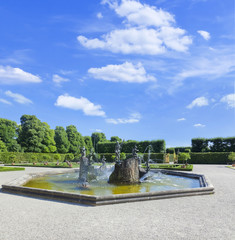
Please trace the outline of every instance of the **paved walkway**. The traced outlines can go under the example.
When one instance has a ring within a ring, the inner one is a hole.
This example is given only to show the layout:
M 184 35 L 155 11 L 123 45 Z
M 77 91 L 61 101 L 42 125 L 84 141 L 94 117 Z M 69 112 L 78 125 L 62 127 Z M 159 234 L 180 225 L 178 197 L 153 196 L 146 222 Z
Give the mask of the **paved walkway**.
M 122 204 L 111 205 L 96 207 L 91 207 L 26 197 L 3 193 L 0 192 L 0 240 L 32 240 L 36 239 L 45 240 L 49 239 L 74 240 L 78 239 L 97 240 L 103 240 L 110 239 L 115 240 L 150 239 L 157 240 L 192 239 L 212 240 L 210 239 L 231 240 L 235 239 L 235 170 L 219 165 L 194 165 L 194 172 L 205 174 L 211 181 L 215 188 L 215 195 L 198 196 Z M 0 186 L 22 175 L 26 172 L 32 172 L 45 171 L 45 168 L 27 168 L 25 172 L 0 172 Z

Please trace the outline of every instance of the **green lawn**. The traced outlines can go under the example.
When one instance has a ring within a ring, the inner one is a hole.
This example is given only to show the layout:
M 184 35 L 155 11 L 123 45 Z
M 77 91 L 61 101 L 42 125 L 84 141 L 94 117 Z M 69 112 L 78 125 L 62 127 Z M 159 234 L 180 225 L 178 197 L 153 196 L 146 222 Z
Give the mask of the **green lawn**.
M 25 170 L 25 168 L 19 167 L 0 167 L 0 172 L 11 171 L 18 171 Z
M 55 163 L 49 163 L 46 165 L 43 163 L 34 163 L 36 164 L 30 163 L 18 163 L 13 166 L 17 166 L 30 167 L 43 167 L 58 168 L 76 168 L 80 166 L 76 163 L 71 163 L 71 167 L 66 163 L 62 162 L 64 163 L 59 163 L 59 165 L 58 165 Z M 11 166 L 6 164 L 5 164 L 5 166 Z
M 177 164 L 150 164 L 149 167 L 150 165 L 150 169 L 162 169 L 171 170 L 186 171 L 192 171 L 193 169 L 193 165 L 187 164 L 189 165 Z M 141 166 L 145 168 L 147 166 L 143 165 Z M 183 167 L 184 166 L 186 167 Z
M 231 164 L 230 166 L 225 166 L 228 168 L 234 169 L 235 171 L 235 166 L 234 168 Z

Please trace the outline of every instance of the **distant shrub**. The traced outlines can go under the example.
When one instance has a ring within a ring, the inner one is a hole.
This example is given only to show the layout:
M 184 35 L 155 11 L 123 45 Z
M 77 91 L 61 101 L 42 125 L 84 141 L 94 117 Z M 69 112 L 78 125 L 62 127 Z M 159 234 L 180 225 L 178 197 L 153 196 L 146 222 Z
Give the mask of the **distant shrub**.
M 189 162 L 187 163 L 196 164 L 226 164 L 230 161 L 228 157 L 230 153 L 228 152 L 216 152 L 212 153 L 191 153 L 191 159 L 187 161 Z
M 231 152 L 228 157 L 228 158 L 231 162 L 235 163 L 235 152 Z
M 190 154 L 188 153 L 180 153 L 178 156 L 178 163 L 187 163 L 187 162 L 190 158 Z

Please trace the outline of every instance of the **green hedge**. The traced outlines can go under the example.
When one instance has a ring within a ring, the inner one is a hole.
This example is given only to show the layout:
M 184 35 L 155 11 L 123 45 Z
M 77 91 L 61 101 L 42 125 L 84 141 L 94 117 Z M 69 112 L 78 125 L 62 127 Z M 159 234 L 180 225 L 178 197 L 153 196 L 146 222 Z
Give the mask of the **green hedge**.
M 192 141 L 192 152 L 235 152 L 235 137 L 231 137 L 227 138 L 218 137 L 216 138 L 207 138 L 209 139 L 203 138 L 194 138 L 190 141 Z
M 131 153 L 136 144 L 140 153 L 144 153 L 146 149 L 150 144 L 152 147 L 151 151 L 155 153 L 161 153 L 165 151 L 165 141 L 163 140 L 142 141 L 138 142 L 138 141 L 130 140 L 131 141 L 124 142 L 122 143 L 122 147 L 121 151 L 125 153 Z M 115 148 L 116 142 L 99 142 L 96 148 L 98 153 L 113 153 L 115 152 Z
M 175 152 L 177 155 L 179 151 L 181 153 L 184 152 L 182 153 L 187 152 L 185 153 L 191 152 L 191 147 L 175 147 Z
M 193 164 L 226 164 L 230 162 L 231 162 L 228 158 L 228 157 L 230 153 L 228 152 L 217 152 L 215 153 L 191 153 L 191 159 L 188 160 L 188 163 Z
M 104 155 L 106 159 L 106 162 L 114 162 L 115 156 L 115 154 L 113 153 L 99 153 L 99 159 L 101 159 Z M 164 158 L 164 153 L 151 153 L 150 157 L 152 161 L 153 160 L 163 160 Z M 144 153 L 146 154 L 139 154 L 141 155 L 145 155 L 143 156 L 145 161 L 146 159 L 147 161 L 148 155 L 148 153 Z M 132 156 L 132 153 L 126 153 L 126 155 L 128 158 Z
M 162 153 L 151 153 L 150 158 L 152 160 L 164 160 L 164 155 L 166 154 Z M 148 159 L 148 155 L 146 152 L 144 155 L 144 160 L 147 160 Z
M 58 162 L 56 161 L 62 162 L 65 160 L 66 154 L 50 153 L 30 153 L 12 152 L 3 152 L 5 153 L 0 153 L 0 162 L 5 163 L 13 163 L 11 162 L 18 163 L 24 163 L 43 162 Z
M 113 153 L 100 153 L 98 154 L 100 161 L 104 155 L 105 159 L 106 157 L 106 162 L 114 162 L 115 154 Z

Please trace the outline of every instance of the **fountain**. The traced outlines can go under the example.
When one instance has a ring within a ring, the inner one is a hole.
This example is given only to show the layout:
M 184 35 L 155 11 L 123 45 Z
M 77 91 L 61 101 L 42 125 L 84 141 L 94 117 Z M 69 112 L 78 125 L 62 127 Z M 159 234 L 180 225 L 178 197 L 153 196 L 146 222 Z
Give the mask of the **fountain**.
M 143 177 L 141 176 L 147 172 L 139 169 L 139 160 L 137 156 L 137 152 L 138 152 L 137 146 L 136 145 L 132 151 L 132 157 L 124 160 L 121 163 L 120 158 L 120 153 L 121 147 L 117 141 L 115 152 L 116 156 L 116 161 L 114 170 L 110 176 L 108 182 L 118 184 L 118 183 L 122 184 L 124 183 L 128 184 L 132 184 L 139 183 L 140 176 Z
M 124 160 L 119 159 L 122 145 L 117 142 L 115 149 L 115 167 L 106 167 L 104 155 L 101 161 L 102 165 L 96 168 L 92 165 L 92 152 L 87 158 L 85 146 L 82 148 L 80 162 L 80 169 L 74 169 L 50 171 L 38 174 L 29 174 L 10 183 L 2 186 L 2 191 L 7 192 L 12 192 L 20 194 L 54 198 L 60 200 L 85 204 L 92 205 L 101 205 L 128 202 L 150 200 L 185 196 L 189 196 L 214 193 L 214 188 L 206 177 L 201 174 L 197 174 L 181 172 L 175 172 L 164 170 L 150 170 L 149 166 L 150 156 L 150 146 L 148 146 L 148 157 L 146 163 L 146 170 L 141 168 L 139 165 L 140 160 L 137 154 L 138 150 L 136 145 L 132 151 L 132 156 Z M 79 177 L 77 176 L 79 171 Z

